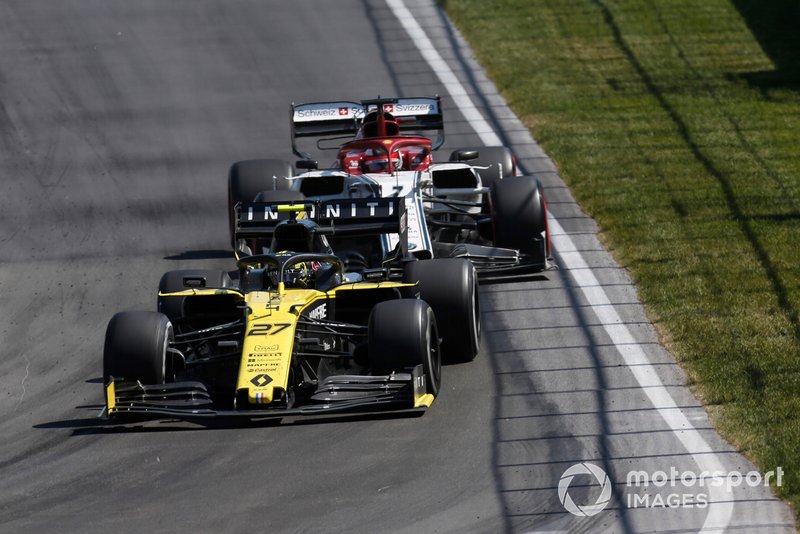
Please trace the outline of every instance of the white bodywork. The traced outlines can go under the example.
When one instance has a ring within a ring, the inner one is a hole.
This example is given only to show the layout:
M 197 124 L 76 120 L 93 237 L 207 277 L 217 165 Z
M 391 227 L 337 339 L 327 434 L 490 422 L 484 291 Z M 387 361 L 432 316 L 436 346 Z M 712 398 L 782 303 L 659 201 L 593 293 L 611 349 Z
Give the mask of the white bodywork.
M 433 258 L 433 251 L 429 231 L 425 220 L 426 215 L 447 216 L 451 214 L 457 216 L 460 210 L 479 214 L 480 208 L 474 204 L 480 204 L 483 194 L 488 193 L 488 188 L 482 187 L 480 177 L 474 168 L 463 163 L 442 163 L 431 165 L 426 171 L 406 171 L 400 170 L 393 173 L 377 173 L 349 174 L 345 171 L 331 170 L 312 171 L 289 178 L 292 182 L 291 190 L 301 191 L 303 180 L 317 180 L 336 177 L 345 179 L 345 190 L 326 195 L 314 195 L 309 198 L 327 200 L 354 197 L 362 198 L 370 196 L 391 197 L 399 196 L 404 197 L 407 216 L 408 238 L 408 250 L 420 259 Z M 443 200 L 466 201 L 474 205 L 467 207 L 455 209 L 439 202 L 430 201 L 434 198 Z M 441 181 L 438 176 L 454 177 L 460 187 L 436 187 Z M 392 250 L 396 245 L 399 237 L 395 234 L 385 236 L 387 250 Z

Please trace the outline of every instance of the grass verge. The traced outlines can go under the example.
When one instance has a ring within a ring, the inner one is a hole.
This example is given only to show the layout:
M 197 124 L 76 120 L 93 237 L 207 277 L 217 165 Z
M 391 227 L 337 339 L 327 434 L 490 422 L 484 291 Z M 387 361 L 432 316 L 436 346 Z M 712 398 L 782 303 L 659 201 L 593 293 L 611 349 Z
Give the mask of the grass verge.
M 440 0 L 508 102 L 549 154 L 584 209 L 597 220 L 614 257 L 631 272 L 644 303 L 669 346 L 687 372 L 692 388 L 707 406 L 720 433 L 766 471 L 781 466 L 785 470 L 784 485 L 774 489 L 797 509 L 800 499 L 800 139 L 800 9 L 795 0 L 724 0 L 655 2 L 639 0 Z

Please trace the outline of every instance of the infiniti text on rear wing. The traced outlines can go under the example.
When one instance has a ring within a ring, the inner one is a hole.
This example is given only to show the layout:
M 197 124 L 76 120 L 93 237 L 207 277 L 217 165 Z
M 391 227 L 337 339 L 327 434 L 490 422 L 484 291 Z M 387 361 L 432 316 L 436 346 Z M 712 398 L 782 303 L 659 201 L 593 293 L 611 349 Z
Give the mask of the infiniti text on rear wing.
M 284 202 L 262 202 L 240 203 L 236 206 L 236 220 L 235 237 L 237 241 L 251 239 L 271 239 L 275 228 L 280 222 L 295 218 L 304 218 L 317 222 L 322 233 L 334 236 L 372 236 L 384 234 L 399 234 L 403 243 L 407 242 L 407 228 L 408 220 L 405 209 L 404 199 L 399 197 L 390 198 L 344 199 L 321 201 L 305 201 L 292 204 Z

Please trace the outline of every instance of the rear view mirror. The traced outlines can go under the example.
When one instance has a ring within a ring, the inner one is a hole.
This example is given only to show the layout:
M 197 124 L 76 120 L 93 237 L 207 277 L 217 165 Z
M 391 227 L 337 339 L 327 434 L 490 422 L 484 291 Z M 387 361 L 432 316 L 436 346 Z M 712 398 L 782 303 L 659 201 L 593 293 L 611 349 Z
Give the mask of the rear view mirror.
M 477 159 L 479 154 L 477 150 L 472 150 L 462 149 L 454 152 L 451 156 L 451 161 L 468 161 L 472 160 Z
M 295 165 L 299 169 L 310 170 L 314 170 L 318 168 L 318 163 L 316 160 L 304 159 L 302 160 L 298 160 Z

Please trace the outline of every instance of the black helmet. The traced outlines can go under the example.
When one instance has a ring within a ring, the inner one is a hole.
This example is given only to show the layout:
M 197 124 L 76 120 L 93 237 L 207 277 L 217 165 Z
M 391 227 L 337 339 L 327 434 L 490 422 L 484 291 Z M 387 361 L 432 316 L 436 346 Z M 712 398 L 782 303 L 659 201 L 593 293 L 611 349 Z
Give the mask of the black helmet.
M 319 232 L 319 226 L 316 222 L 306 219 L 281 221 L 275 227 L 270 248 L 273 253 L 284 251 L 289 251 L 297 253 L 307 252 L 310 253 L 333 253 L 327 240 L 323 234 Z

